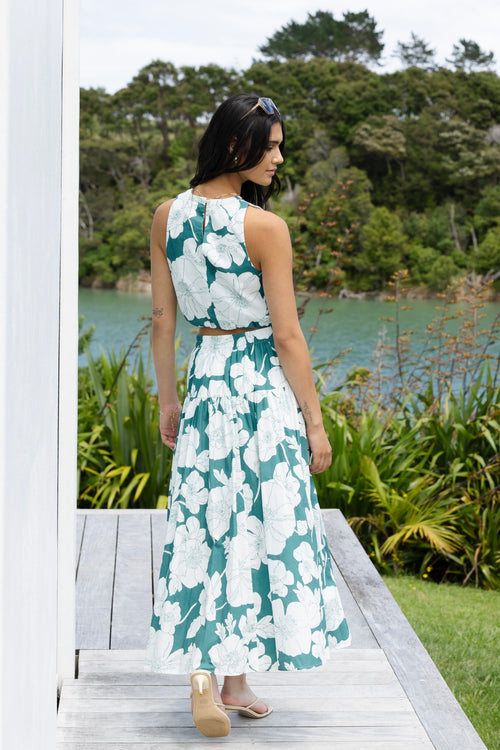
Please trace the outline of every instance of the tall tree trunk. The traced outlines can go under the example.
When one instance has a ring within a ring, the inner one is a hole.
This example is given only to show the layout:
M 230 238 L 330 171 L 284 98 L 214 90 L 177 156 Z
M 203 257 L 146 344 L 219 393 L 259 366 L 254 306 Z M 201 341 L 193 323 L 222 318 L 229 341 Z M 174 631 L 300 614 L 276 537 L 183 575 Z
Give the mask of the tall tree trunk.
M 458 251 L 463 252 L 463 248 L 461 246 L 455 221 L 455 208 L 454 204 L 450 204 L 449 209 L 449 218 L 450 228 L 453 238 L 456 247 Z
M 87 219 L 87 223 L 80 222 L 81 226 L 86 229 L 86 239 L 91 240 L 93 239 L 93 234 L 94 224 L 93 217 L 88 204 L 86 200 L 84 192 L 81 190 L 79 191 L 80 197 L 80 204 Z

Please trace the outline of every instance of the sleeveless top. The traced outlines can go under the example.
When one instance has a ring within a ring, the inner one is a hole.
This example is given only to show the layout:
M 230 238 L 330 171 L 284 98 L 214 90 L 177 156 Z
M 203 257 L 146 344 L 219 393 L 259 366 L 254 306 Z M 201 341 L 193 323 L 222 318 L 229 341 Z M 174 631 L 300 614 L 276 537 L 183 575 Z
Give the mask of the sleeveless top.
M 219 199 L 209 199 L 193 194 L 191 190 L 187 190 L 176 197 L 169 211 L 166 234 L 166 254 L 179 307 L 185 318 L 193 325 L 224 329 L 260 327 L 270 325 L 270 318 L 263 291 L 262 274 L 251 262 L 246 247 L 244 235 L 244 219 L 249 203 L 239 196 Z

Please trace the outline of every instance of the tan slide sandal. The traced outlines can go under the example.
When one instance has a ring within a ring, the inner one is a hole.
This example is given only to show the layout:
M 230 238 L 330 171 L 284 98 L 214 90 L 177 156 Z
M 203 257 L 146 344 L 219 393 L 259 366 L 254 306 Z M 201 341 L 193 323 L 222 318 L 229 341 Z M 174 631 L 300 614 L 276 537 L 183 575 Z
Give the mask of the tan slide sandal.
M 220 737 L 229 735 L 231 725 L 230 720 L 223 709 L 218 707 L 218 704 L 213 700 L 211 673 L 205 670 L 199 670 L 194 672 L 190 675 L 193 718 L 196 728 L 203 734 L 208 737 Z
M 240 715 L 248 717 L 257 719 L 266 717 L 273 711 L 272 707 L 268 705 L 267 711 L 260 713 L 251 709 L 260 699 L 256 698 L 252 703 L 245 707 L 243 706 L 238 706 L 223 704 L 227 712 L 228 711 L 237 711 Z

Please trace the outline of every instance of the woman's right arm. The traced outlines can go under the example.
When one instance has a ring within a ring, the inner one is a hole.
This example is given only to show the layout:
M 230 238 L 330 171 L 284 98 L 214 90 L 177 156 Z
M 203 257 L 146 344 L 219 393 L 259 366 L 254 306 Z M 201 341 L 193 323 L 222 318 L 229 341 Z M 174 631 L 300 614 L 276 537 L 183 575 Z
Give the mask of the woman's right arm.
M 311 466 L 311 473 L 318 473 L 325 470 L 331 463 L 331 447 L 323 426 L 321 410 L 315 386 L 309 352 L 299 323 L 293 286 L 292 265 L 292 250 L 288 228 L 284 221 L 272 213 L 248 208 L 245 224 L 245 238 L 251 260 L 261 270 L 265 296 L 270 315 L 276 349 L 286 377 L 296 397 L 305 421 L 308 440 L 313 458 Z
M 181 407 L 177 394 L 175 372 L 175 337 L 177 301 L 166 256 L 166 230 L 168 215 L 173 200 L 160 205 L 155 212 L 151 232 L 150 250 L 151 259 L 152 299 L 152 345 L 160 408 L 160 429 L 162 440 L 169 448 L 174 448 Z

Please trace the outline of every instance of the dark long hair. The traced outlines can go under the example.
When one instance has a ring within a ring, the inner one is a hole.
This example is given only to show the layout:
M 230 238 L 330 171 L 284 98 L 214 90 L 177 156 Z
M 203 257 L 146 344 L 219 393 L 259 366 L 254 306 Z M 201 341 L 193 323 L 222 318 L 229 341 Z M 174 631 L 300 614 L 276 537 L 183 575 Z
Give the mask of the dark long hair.
M 252 94 L 241 93 L 230 97 L 218 107 L 199 143 L 199 152 L 196 172 L 190 183 L 192 188 L 226 173 L 233 173 L 252 168 L 261 161 L 269 144 L 270 131 L 273 123 L 280 123 L 283 131 L 283 140 L 280 149 L 283 154 L 285 131 L 283 120 L 277 111 L 269 115 L 259 106 L 247 114 L 257 103 L 259 96 Z M 244 199 L 263 208 L 270 197 L 280 192 L 281 184 L 276 173 L 270 185 L 266 188 L 247 180 L 242 184 L 241 194 Z M 237 156 L 237 163 L 233 160 Z

